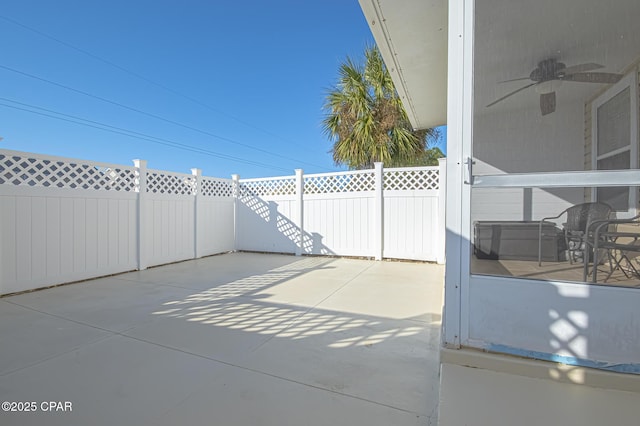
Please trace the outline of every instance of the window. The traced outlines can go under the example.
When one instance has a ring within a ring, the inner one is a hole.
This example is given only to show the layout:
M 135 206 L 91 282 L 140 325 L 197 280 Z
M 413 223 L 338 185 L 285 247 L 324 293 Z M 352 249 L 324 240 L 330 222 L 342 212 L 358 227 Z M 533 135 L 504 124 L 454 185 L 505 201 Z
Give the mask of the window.
M 592 111 L 593 139 L 593 154 L 592 165 L 594 170 L 613 170 L 634 169 L 638 168 L 638 146 L 637 121 L 638 117 L 637 100 L 637 71 L 635 70 L 607 91 L 594 102 Z M 597 201 L 605 202 L 614 208 L 621 218 L 636 215 L 637 189 L 629 187 L 607 187 L 594 189 L 593 195 Z

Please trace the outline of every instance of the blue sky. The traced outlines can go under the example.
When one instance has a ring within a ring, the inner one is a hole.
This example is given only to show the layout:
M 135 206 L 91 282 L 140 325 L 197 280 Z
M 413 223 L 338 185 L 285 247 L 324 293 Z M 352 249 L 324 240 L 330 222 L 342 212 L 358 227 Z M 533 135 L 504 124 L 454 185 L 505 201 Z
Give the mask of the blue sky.
M 5 3 L 0 11 L 0 111 L 0 148 L 123 164 L 136 158 L 147 159 L 150 168 L 186 172 L 197 166 L 205 175 L 225 177 L 237 172 L 242 178 L 292 174 L 297 167 L 309 174 L 337 170 L 328 152 L 332 144 L 321 131 L 322 107 L 327 89 L 336 81 L 338 65 L 348 56 L 356 59 L 373 39 L 357 0 L 294 1 L 124 0 L 97 1 L 93 0 L 23 0 Z M 140 138 L 122 135 L 134 131 Z M 189 150 L 174 148 L 178 143 Z

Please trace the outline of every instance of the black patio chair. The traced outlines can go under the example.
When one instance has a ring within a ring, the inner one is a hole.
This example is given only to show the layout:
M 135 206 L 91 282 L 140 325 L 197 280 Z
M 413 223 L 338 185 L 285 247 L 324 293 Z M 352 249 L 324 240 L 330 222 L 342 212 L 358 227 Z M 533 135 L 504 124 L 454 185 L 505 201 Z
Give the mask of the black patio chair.
M 591 238 L 587 240 L 587 245 L 593 252 L 593 260 L 592 275 L 593 283 L 597 283 L 598 265 L 605 259 L 599 259 L 600 256 L 607 258 L 609 265 L 609 272 L 603 282 L 606 282 L 613 274 L 616 270 L 620 270 L 628 280 L 633 276 L 640 277 L 640 273 L 629 256 L 631 252 L 636 253 L 640 253 L 640 230 L 620 229 L 618 225 L 626 224 L 630 225 L 633 224 L 636 228 L 640 223 L 640 215 L 628 219 L 606 220 L 592 222 L 588 231 Z M 589 274 L 588 263 L 585 261 L 583 279 L 585 283 Z
M 538 261 L 540 267 L 542 262 L 542 244 L 543 224 L 548 222 L 551 219 L 557 219 L 566 214 L 566 221 L 563 225 L 563 233 L 568 257 L 571 264 L 576 260 L 575 254 L 578 252 L 583 253 L 583 256 L 588 256 L 586 240 L 588 237 L 588 230 L 591 223 L 598 221 L 609 219 L 612 209 L 608 204 L 599 202 L 587 202 L 569 207 L 556 216 L 543 218 L 539 223 L 538 254 Z

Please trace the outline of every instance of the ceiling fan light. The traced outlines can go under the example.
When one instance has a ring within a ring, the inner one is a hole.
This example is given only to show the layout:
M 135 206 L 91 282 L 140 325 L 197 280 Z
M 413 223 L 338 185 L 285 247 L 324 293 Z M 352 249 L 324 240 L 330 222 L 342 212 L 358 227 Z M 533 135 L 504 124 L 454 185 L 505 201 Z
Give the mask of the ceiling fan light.
M 562 84 L 562 80 L 548 80 L 546 81 L 542 81 L 536 85 L 535 89 L 538 94 L 542 95 L 546 95 L 546 94 L 555 92 Z
M 560 80 L 548 80 L 538 83 L 535 87 L 535 91 L 539 94 L 548 94 L 554 92 L 562 85 L 562 81 Z

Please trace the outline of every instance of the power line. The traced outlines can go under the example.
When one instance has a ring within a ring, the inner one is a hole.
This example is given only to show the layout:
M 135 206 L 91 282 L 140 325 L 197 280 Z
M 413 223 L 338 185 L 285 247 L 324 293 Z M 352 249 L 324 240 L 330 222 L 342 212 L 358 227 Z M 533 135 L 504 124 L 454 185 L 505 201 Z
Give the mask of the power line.
M 308 165 L 326 170 L 326 168 L 318 165 L 302 161 L 266 150 L 254 147 L 250 145 L 200 129 L 151 113 L 96 95 L 50 80 L 22 71 L 0 64 L 0 68 L 33 79 L 37 80 L 92 98 L 147 116 L 193 131 L 240 146 L 267 154 L 276 157 L 302 164 Z
M 105 131 L 155 143 L 175 148 L 241 163 L 247 164 L 274 170 L 289 172 L 290 170 L 281 167 L 246 159 L 241 158 L 170 140 L 123 128 L 76 116 L 21 102 L 6 98 L 0 97 L 1 100 L 21 105 L 25 108 L 0 102 L 0 106 L 14 109 L 51 118 Z M 35 111 L 26 108 L 32 108 L 45 112 Z
M 0 15 L 0 18 L 15 25 L 44 37 L 62 45 L 117 69 L 123 72 L 146 82 L 189 101 L 233 120 L 243 125 L 276 138 L 289 144 L 294 144 L 294 142 L 283 138 L 269 131 L 242 120 L 221 110 L 214 108 L 207 104 L 193 97 L 178 91 L 115 63 L 95 54 L 64 41 L 37 29 L 33 28 L 6 16 Z M 313 164 L 305 163 L 309 165 Z
M 290 171 L 284 168 L 241 158 L 219 153 L 157 137 L 123 129 L 123 131 L 115 130 L 117 127 L 99 123 L 101 125 L 92 125 L 89 119 L 86 123 L 35 111 L 6 104 L 0 102 L 0 106 L 4 106 L 10 108 L 55 119 L 72 123 L 105 131 L 155 143 L 187 151 L 198 153 L 232 161 L 261 167 L 274 170 Z M 135 136 L 136 133 L 143 136 Z M 67 114 L 57 113 L 56 114 L 66 115 Z M 77 120 L 84 120 L 81 117 Z M 112 127 L 115 129 L 108 128 Z

